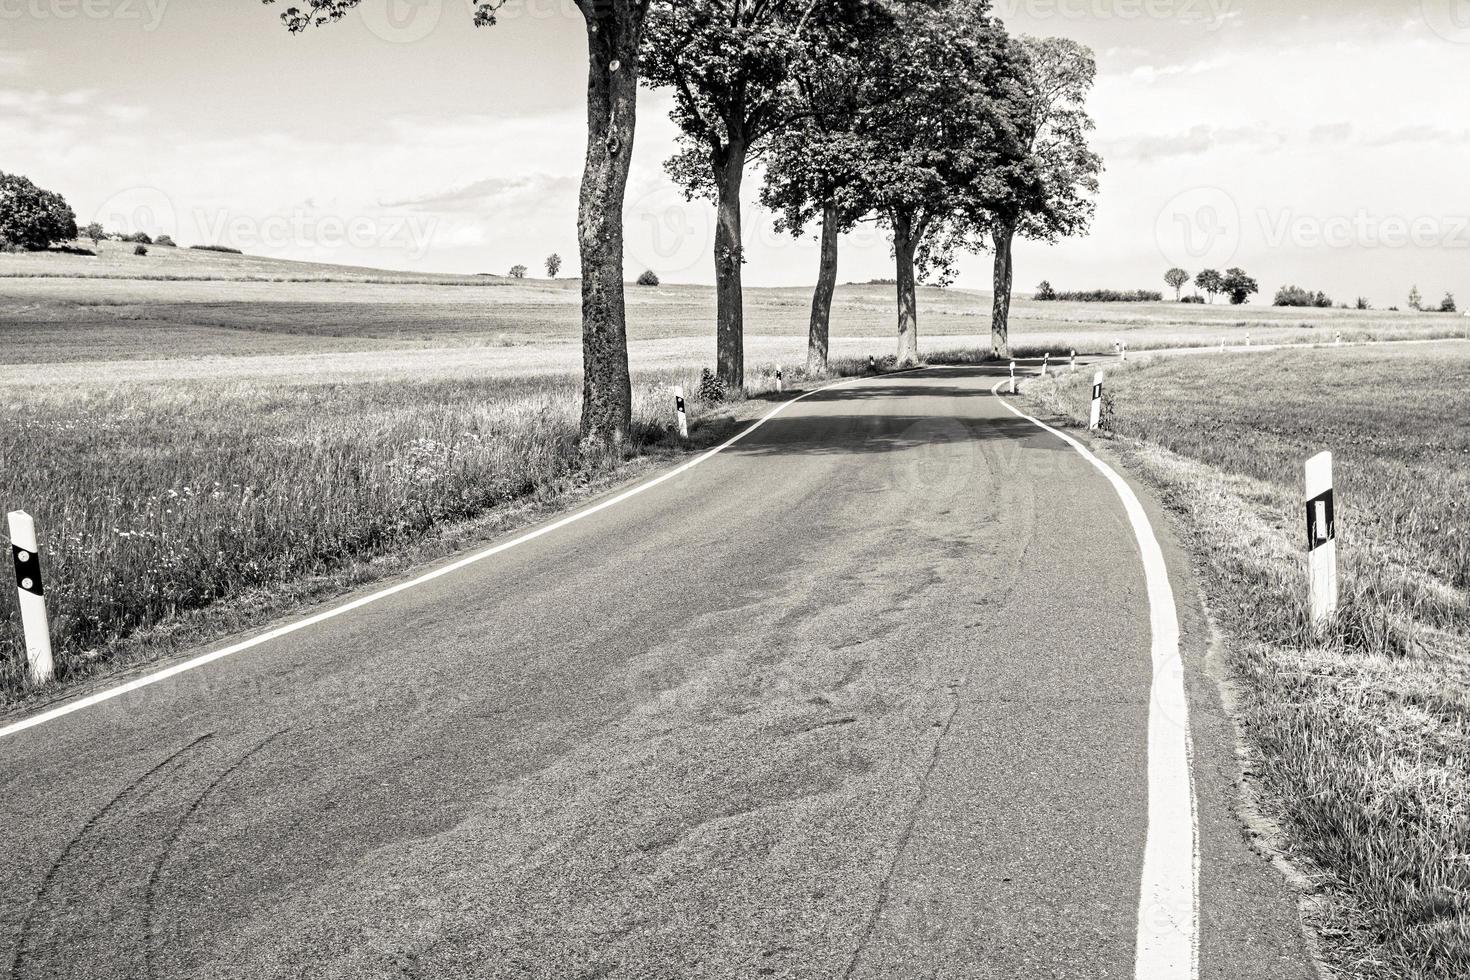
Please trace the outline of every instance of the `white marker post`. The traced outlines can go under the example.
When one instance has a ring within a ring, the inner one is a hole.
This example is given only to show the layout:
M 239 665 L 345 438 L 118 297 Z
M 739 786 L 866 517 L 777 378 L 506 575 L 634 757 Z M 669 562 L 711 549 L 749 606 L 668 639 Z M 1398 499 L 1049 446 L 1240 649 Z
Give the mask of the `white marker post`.
M 1102 398 L 1104 382 L 1104 372 L 1098 371 L 1094 376 L 1089 426 L 1089 430 L 1097 430 L 1100 426 L 1102 410 Z
M 1048 374 L 1050 352 L 1045 352 L 1043 362 L 1040 371 L 1040 377 L 1045 378 Z
M 783 375 L 782 370 L 778 367 L 775 372 L 775 377 L 776 389 L 778 393 L 783 393 L 784 389 L 783 382 Z
M 679 433 L 681 438 L 687 440 L 689 436 L 686 406 L 682 386 L 675 386 L 673 390 L 675 398 L 677 420 Z
M 1126 363 L 1127 360 L 1128 346 L 1126 342 L 1121 343 L 1121 360 Z
M 1010 374 L 1010 382 L 1011 394 L 1013 395 L 1017 394 L 1016 362 L 1012 359 L 1009 366 Z
M 1324 452 L 1307 461 L 1305 471 L 1306 518 L 1308 545 L 1308 576 L 1310 613 L 1314 627 L 1320 628 L 1335 615 L 1338 605 L 1338 585 L 1335 538 L 1336 534 L 1334 503 L 1332 453 Z
M 1070 352 L 1070 366 L 1073 371 L 1076 367 L 1076 352 L 1074 348 Z
M 1342 337 L 1340 331 L 1335 334 L 1334 346 L 1342 346 Z
M 30 680 L 37 685 L 48 683 L 54 676 L 54 665 L 49 628 L 49 621 L 44 596 L 34 521 L 27 512 L 19 511 L 9 513 L 8 518 L 12 555 L 15 567 L 19 601 L 25 638 Z
M 1222 353 L 1226 351 L 1226 342 L 1223 337 L 1220 342 L 1220 350 Z
M 1251 346 L 1251 338 L 1249 332 L 1245 336 L 1245 345 L 1247 348 Z

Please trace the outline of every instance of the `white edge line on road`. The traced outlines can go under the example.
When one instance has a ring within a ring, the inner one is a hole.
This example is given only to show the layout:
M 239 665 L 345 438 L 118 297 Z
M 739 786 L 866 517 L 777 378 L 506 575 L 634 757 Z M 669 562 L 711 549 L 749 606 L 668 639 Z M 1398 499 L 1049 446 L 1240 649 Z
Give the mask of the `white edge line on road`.
M 1108 479 L 1124 506 L 1140 551 L 1150 606 L 1152 679 L 1148 725 L 1148 823 L 1139 903 L 1135 959 L 1135 980 L 1197 980 L 1199 973 L 1199 833 L 1192 774 L 1192 751 L 1175 599 L 1163 553 L 1143 505 L 1125 479 L 1073 437 L 1022 412 L 1000 395 L 1001 381 L 991 393 L 1012 413 L 1066 442 Z
M 497 545 L 467 556 L 414 578 L 214 651 L 206 653 L 108 689 L 76 699 L 0 728 L 0 738 L 11 736 L 130 693 L 340 616 L 453 573 L 541 537 L 615 506 L 679 476 L 740 442 L 791 406 L 810 397 L 858 382 L 891 375 L 854 377 L 821 387 L 783 402 L 729 439 L 671 470 L 614 496 Z

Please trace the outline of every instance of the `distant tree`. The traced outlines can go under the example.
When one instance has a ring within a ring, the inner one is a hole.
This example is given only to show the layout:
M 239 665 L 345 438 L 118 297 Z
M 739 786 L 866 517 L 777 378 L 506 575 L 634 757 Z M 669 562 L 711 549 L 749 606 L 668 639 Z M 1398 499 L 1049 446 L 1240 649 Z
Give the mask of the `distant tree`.
M 122 241 L 130 243 L 134 243 L 146 245 L 150 245 L 154 244 L 153 239 L 145 232 L 140 231 L 123 237 Z
M 984 0 L 953 0 L 947 3 L 901 3 L 900 29 L 884 33 L 865 55 L 869 69 L 862 92 L 863 110 L 853 155 L 875 211 L 892 234 L 897 284 L 897 365 L 906 366 L 919 360 L 917 282 L 924 278 L 945 286 L 953 278 L 955 251 L 996 230 L 1000 208 L 1037 200 L 1032 194 L 1014 197 L 1005 192 L 1010 180 L 1037 179 L 1007 108 L 1021 92 L 1021 56 Z
M 558 253 L 553 253 L 545 259 L 545 267 L 549 278 L 556 278 L 562 266 L 562 260 Z
M 660 278 L 653 270 L 646 270 L 637 278 L 637 284 L 641 286 L 655 287 L 660 285 Z
M 44 250 L 52 245 L 75 241 L 78 233 L 74 212 L 59 194 L 41 189 L 24 176 L 0 173 L 0 245 L 29 250 Z
M 1224 276 L 1217 270 L 1207 269 L 1200 272 L 1195 278 L 1195 285 L 1209 295 L 1212 304 L 1216 296 L 1225 291 Z
M 1457 305 L 1452 293 L 1447 292 L 1439 307 L 1439 312 L 1444 313 L 1457 313 Z
M 1225 274 L 1223 280 L 1223 291 L 1228 295 L 1232 305 L 1243 305 L 1249 302 L 1250 296 L 1259 292 L 1259 284 L 1239 268 L 1230 268 Z
M 1034 298 L 1039 301 L 1052 301 L 1056 299 L 1057 294 L 1055 289 L 1049 281 L 1043 280 L 1037 288 Z
M 168 234 L 161 234 L 155 239 L 154 244 L 163 247 L 177 247 L 175 242 Z
M 92 241 L 95 246 L 100 245 L 101 241 L 107 238 L 107 234 L 101 224 L 97 222 L 92 222 L 80 231 L 82 236 Z
M 1409 296 L 1408 303 L 1409 308 L 1416 311 L 1422 310 L 1422 297 L 1416 284 L 1411 289 Z
M 528 269 L 524 264 L 517 264 L 512 267 L 509 272 L 510 277 L 519 279 L 523 278 L 527 275 Z
M 1355 304 L 1355 309 L 1364 311 L 1372 309 L 1371 303 L 1364 297 L 1358 297 Z
M 831 307 L 837 281 L 839 239 L 872 211 L 858 168 L 851 165 L 862 107 L 861 94 L 867 70 L 864 55 L 885 30 L 893 29 L 893 13 L 879 5 L 848 4 L 819 4 L 811 9 L 818 28 L 798 49 L 793 62 L 791 124 L 771 138 L 765 160 L 761 204 L 776 215 L 776 230 L 801 238 L 812 223 L 821 223 L 818 274 L 809 316 L 807 370 L 815 374 L 828 369 Z
M 1329 308 L 1333 305 L 1332 300 L 1320 291 L 1315 294 L 1308 290 L 1292 285 L 1279 287 L 1272 304 L 1277 307 L 1306 307 Z
M 1175 267 L 1167 271 L 1164 277 L 1167 284 L 1176 290 L 1176 302 L 1180 300 L 1180 292 L 1183 286 L 1189 282 L 1190 275 L 1185 269 Z
M 994 250 L 993 274 L 992 355 L 999 357 L 1009 356 L 1009 316 L 1014 275 L 1013 241 L 1017 234 L 1026 239 L 1048 242 L 1086 233 L 1094 213 L 1102 160 L 1089 146 L 1088 138 L 1095 125 L 1084 105 L 1097 75 L 1093 51 L 1069 39 L 1021 37 L 1011 42 L 1018 55 L 1014 90 L 1006 93 L 1002 103 L 1019 149 L 1008 172 L 999 171 L 1000 180 L 980 181 L 970 185 L 980 190 L 980 205 L 990 214 L 990 237 Z

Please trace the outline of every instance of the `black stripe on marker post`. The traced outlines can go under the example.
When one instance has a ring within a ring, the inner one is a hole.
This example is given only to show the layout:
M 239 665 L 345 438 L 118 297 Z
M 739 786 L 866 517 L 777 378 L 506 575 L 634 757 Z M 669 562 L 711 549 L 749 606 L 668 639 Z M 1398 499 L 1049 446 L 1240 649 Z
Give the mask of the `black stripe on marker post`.
M 676 410 L 681 413 L 686 411 L 685 401 L 682 396 L 676 396 Z
M 39 596 L 44 596 L 39 559 L 36 554 L 12 545 L 11 549 L 15 566 L 17 587 L 23 591 Z
M 1093 386 L 1092 397 L 1095 401 L 1102 397 L 1103 383 L 1097 383 Z
M 1334 493 L 1330 489 L 1306 503 L 1308 550 L 1313 551 L 1335 539 Z

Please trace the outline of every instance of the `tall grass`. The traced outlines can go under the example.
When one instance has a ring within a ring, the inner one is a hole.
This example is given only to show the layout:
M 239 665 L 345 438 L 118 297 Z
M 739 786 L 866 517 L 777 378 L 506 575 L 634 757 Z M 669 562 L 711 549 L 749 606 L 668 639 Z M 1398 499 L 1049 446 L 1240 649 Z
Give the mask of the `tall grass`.
M 1319 880 L 1328 900 L 1317 922 L 1339 975 L 1380 980 L 1445 980 L 1470 976 L 1470 604 L 1467 575 L 1470 485 L 1469 358 L 1463 348 L 1409 351 L 1325 351 L 1146 363 L 1110 373 L 1107 425 L 1142 471 L 1194 525 L 1193 542 L 1217 619 L 1228 636 L 1241 720 L 1254 752 L 1252 769 L 1266 808 L 1287 832 L 1287 850 Z M 1311 629 L 1305 605 L 1301 473 L 1304 460 L 1324 448 L 1335 451 L 1344 602 L 1340 615 L 1325 635 Z M 1089 372 L 1028 386 L 1041 410 L 1081 421 L 1091 379 Z
M 61 682 L 95 670 L 118 642 L 195 610 L 340 569 L 352 562 L 390 553 L 428 534 L 515 500 L 556 497 L 609 473 L 631 456 L 670 447 L 671 381 L 693 388 L 693 377 L 675 373 L 639 377 L 634 400 L 635 429 L 624 453 L 611 455 L 579 445 L 580 379 L 573 376 L 510 379 L 298 384 L 249 382 L 40 390 L 13 404 L 0 426 L 0 504 L 32 513 L 41 531 L 45 581 Z M 0 699 L 21 693 L 24 649 L 12 590 L 0 590 Z M 695 403 L 696 422 L 710 413 Z

